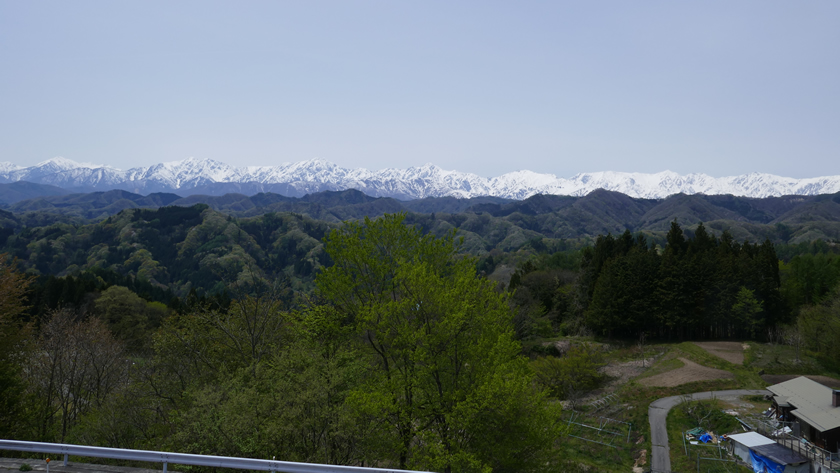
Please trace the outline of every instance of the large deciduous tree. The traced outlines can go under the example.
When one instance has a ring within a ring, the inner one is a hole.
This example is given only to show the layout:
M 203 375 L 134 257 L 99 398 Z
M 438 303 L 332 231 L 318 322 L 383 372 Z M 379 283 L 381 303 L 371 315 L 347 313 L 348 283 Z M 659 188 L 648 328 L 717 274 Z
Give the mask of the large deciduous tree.
M 20 418 L 22 414 L 22 396 L 21 365 L 25 352 L 24 347 L 28 331 L 24 326 L 19 317 L 26 308 L 24 296 L 31 280 L 16 270 L 14 262 L 9 260 L 5 254 L 0 254 L 0 341 L 0 390 L 0 437 L 13 438 L 20 425 Z
M 541 393 L 534 391 L 526 361 L 519 356 L 520 347 L 513 337 L 512 315 L 505 297 L 495 291 L 492 283 L 476 275 L 473 261 L 458 254 L 454 234 L 439 238 L 403 224 L 404 215 L 390 215 L 374 221 L 367 219 L 362 223 L 349 223 L 328 235 L 325 246 L 335 264 L 321 273 L 316 282 L 323 296 L 355 326 L 365 341 L 364 350 L 371 367 L 361 388 L 350 397 L 362 413 L 381 422 L 385 432 L 382 455 L 394 455 L 400 467 L 427 468 L 442 471 L 530 471 L 545 466 L 540 454 L 547 451 L 556 432 Z

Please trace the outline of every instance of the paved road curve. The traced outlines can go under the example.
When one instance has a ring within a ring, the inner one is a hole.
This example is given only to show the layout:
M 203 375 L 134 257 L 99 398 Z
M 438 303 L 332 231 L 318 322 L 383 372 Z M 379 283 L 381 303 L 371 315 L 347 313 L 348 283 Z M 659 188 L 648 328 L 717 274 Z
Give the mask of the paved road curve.
M 666 426 L 666 418 L 671 408 L 685 401 L 709 399 L 713 397 L 720 398 L 732 396 L 755 395 L 765 395 L 771 393 L 765 390 L 728 390 L 724 391 L 703 392 L 669 397 L 658 399 L 649 405 L 649 420 L 650 424 L 652 449 L 651 456 L 651 472 L 670 472 L 671 465 L 669 453 L 668 436 Z

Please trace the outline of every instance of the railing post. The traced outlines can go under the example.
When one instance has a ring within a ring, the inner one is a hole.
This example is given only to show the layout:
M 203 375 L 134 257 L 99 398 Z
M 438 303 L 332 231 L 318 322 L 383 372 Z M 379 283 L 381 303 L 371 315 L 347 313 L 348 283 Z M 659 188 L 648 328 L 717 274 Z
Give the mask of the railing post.
M 167 462 L 163 462 L 163 473 L 167 473 L 168 469 L 168 464 Z
M 68 459 L 69 455 L 68 454 L 64 454 L 63 465 L 64 466 L 68 466 Z

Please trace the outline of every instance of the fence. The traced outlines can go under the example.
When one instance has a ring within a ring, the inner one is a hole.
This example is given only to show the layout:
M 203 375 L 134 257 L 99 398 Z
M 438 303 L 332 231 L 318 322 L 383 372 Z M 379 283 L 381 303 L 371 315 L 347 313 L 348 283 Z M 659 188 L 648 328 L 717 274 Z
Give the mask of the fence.
M 714 455 L 719 459 L 723 459 L 726 451 L 719 441 L 716 443 L 692 443 L 687 440 L 687 432 L 682 432 L 682 437 L 685 454 L 691 458 L 696 456 L 698 459 L 701 454 L 700 452 L 704 452 L 709 455 Z
M 720 442 L 716 443 L 697 443 L 693 444 L 686 440 L 686 432 L 682 432 L 682 436 L 685 455 L 696 465 L 696 472 L 711 473 L 749 472 L 753 471 L 740 463 L 732 456 L 731 447 L 725 445 Z
M 774 419 L 755 417 L 748 420 L 756 432 L 769 438 L 773 439 L 778 443 L 785 446 L 816 463 L 833 470 L 840 468 L 840 457 L 836 454 L 817 446 L 803 438 L 794 434 L 794 432 L 799 432 L 799 428 L 798 424 L 789 422 L 780 422 Z M 791 433 L 787 432 L 783 427 L 791 427 Z
M 732 459 L 723 458 L 703 457 L 698 455 L 696 460 L 697 470 L 696 468 L 697 473 L 725 473 L 750 472 L 753 470 L 746 467 Z
M 632 429 L 632 424 L 602 416 L 587 415 L 577 411 L 571 411 L 567 424 L 569 436 L 585 441 L 615 448 L 619 448 L 623 444 L 629 443 Z
M 204 455 L 98 447 L 63 444 L 5 440 L 0 440 L 0 449 L 23 452 L 55 454 L 64 456 L 64 463 L 66 467 L 70 455 L 84 457 L 104 458 L 120 460 L 159 463 L 163 465 L 163 473 L 167 472 L 168 464 L 175 464 L 249 470 L 291 473 L 426 473 L 424 472 L 409 472 L 405 470 L 301 463 L 280 461 Z

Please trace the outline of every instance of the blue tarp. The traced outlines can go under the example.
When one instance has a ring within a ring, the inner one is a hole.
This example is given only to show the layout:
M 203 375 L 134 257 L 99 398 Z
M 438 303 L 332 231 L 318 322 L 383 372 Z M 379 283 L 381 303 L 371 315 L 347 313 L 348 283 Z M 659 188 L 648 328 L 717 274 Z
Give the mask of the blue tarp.
M 712 439 L 712 437 L 707 433 L 700 436 L 699 440 L 704 443 L 707 443 L 711 441 Z
M 752 463 L 752 468 L 755 473 L 784 473 L 785 465 L 780 464 L 762 455 L 756 453 L 752 450 L 750 450 L 750 455 Z

